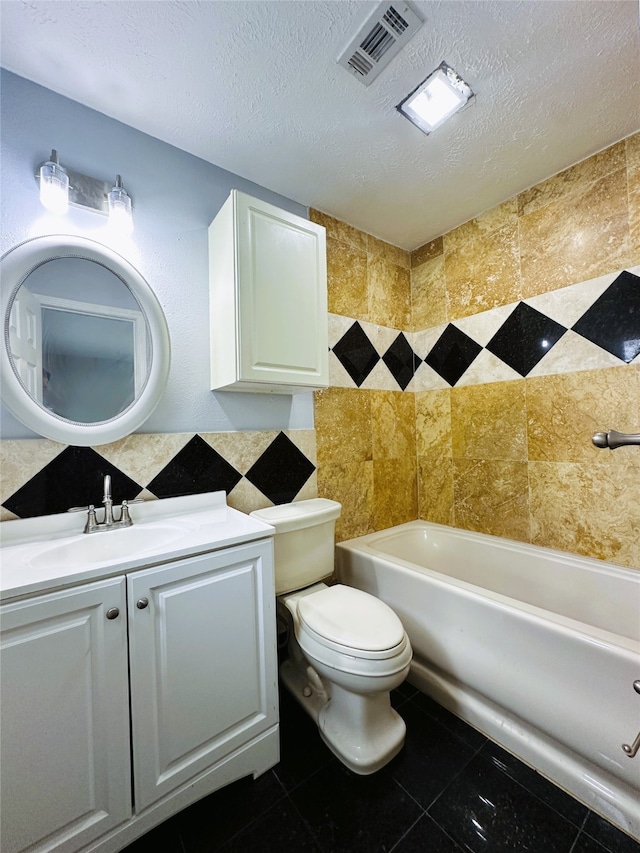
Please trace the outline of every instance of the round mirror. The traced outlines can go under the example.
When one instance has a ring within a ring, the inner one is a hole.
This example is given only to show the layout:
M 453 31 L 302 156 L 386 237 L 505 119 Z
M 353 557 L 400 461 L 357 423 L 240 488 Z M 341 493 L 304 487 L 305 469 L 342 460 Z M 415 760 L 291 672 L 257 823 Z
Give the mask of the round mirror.
M 169 334 L 162 308 L 144 278 L 128 261 L 104 246 L 84 238 L 58 235 L 34 238 L 11 249 L 0 260 L 2 283 L 2 315 L 4 319 L 4 350 L 1 361 L 2 399 L 16 417 L 40 435 L 69 444 L 88 446 L 107 443 L 126 436 L 141 425 L 156 406 L 166 385 L 170 358 Z

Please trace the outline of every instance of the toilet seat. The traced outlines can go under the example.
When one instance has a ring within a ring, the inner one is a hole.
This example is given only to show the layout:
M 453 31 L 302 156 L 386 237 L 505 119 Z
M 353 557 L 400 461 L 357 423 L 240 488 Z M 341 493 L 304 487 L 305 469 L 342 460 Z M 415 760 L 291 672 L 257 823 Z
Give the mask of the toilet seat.
M 363 591 L 342 585 L 336 585 L 300 598 L 297 603 L 298 626 L 296 632 L 301 645 L 310 641 L 314 647 L 321 647 L 345 655 L 363 660 L 388 660 L 402 654 L 409 642 L 401 622 L 393 610 L 380 600 Z

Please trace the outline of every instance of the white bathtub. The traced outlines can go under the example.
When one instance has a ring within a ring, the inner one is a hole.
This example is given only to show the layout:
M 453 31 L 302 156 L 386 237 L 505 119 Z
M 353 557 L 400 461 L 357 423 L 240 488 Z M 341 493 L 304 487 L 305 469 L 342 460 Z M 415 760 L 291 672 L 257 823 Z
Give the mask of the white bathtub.
M 388 603 L 402 619 L 415 653 L 408 680 L 626 832 L 640 841 L 640 753 L 629 759 L 620 745 L 632 744 L 640 729 L 640 696 L 634 689 L 634 681 L 640 680 L 640 572 L 603 562 L 429 523 L 417 521 L 341 543 L 337 547 L 338 580 L 371 593 Z

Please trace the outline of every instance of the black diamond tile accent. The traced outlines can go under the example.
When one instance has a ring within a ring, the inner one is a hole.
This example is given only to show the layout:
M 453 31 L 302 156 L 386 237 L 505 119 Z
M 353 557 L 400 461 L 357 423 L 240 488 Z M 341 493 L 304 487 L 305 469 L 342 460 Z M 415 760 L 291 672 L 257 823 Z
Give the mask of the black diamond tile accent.
M 333 351 L 336 356 L 356 385 L 359 388 L 381 358 L 358 322 L 356 321 L 333 347 Z
M 485 348 L 491 352 L 515 370 L 522 376 L 526 376 L 567 331 L 565 327 L 528 305 L 520 302 L 498 330 Z
M 482 349 L 480 345 L 459 329 L 449 323 L 424 361 L 452 386 L 457 382 L 475 359 Z
M 199 436 L 195 435 L 146 487 L 159 498 L 174 497 L 223 490 L 228 494 L 241 479 L 241 474 L 216 451 Z
M 296 446 L 285 434 L 281 432 L 246 473 L 245 477 L 275 504 L 287 503 L 293 500 L 314 471 L 315 466 Z
M 104 475 L 110 474 L 112 482 L 112 494 L 115 502 L 120 503 L 123 499 L 133 500 L 143 487 L 134 481 L 90 447 L 69 446 L 64 450 L 8 499 L 3 505 L 20 518 L 25 518 L 65 512 L 72 506 L 102 505 Z
M 386 352 L 382 357 L 384 362 L 402 390 L 405 390 L 412 378 L 421 360 L 414 352 L 403 333 L 400 333 Z
M 573 326 L 574 331 L 627 363 L 631 362 L 640 352 L 640 277 L 624 270 Z

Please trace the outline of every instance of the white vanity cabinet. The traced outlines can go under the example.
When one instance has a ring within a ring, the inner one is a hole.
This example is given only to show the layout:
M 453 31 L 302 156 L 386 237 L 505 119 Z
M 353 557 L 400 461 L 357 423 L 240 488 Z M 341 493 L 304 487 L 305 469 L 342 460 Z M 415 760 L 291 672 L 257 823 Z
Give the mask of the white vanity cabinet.
M 233 190 L 209 228 L 210 323 L 211 343 L 211 389 L 289 393 L 328 386 L 328 338 L 326 240 L 324 227 L 240 192 Z
M 278 719 L 272 543 L 268 538 L 135 570 L 118 576 L 5 604 L 2 608 L 2 853 L 115 852 L 186 805 L 242 776 L 261 773 L 278 761 Z
M 133 762 L 136 809 L 143 809 L 197 775 L 277 723 L 275 640 L 275 600 L 270 570 L 270 545 L 258 543 L 200 556 L 131 574 L 128 578 Z
M 129 738 L 129 693 L 126 675 L 127 655 L 125 578 L 119 577 L 5 605 L 1 609 L 1 723 L 0 727 L 2 846 L 3 853 L 37 850 L 78 850 L 131 817 Z

